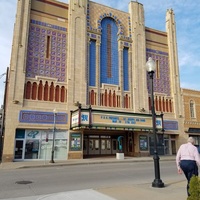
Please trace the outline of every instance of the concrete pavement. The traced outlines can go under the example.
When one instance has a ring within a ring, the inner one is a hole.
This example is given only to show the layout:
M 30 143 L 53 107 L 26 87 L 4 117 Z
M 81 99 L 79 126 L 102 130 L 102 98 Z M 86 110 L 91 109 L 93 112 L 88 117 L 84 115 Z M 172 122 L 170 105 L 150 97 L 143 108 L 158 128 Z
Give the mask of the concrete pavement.
M 151 183 L 134 185 L 121 185 L 112 187 L 100 188 L 93 188 L 86 190 L 71 191 L 59 193 L 45 195 L 39 196 L 26 197 L 16 198 L 12 200 L 73 200 L 146 200 L 150 199 L 159 200 L 176 200 L 178 199 L 183 200 L 187 200 L 186 191 L 186 181 L 184 177 L 183 177 L 182 181 L 165 182 L 165 188 L 155 188 L 151 187 Z M 12 163 L 1 163 L 0 169 L 18 169 L 22 168 L 43 167 L 65 166 L 76 165 L 81 165 L 96 164 L 105 163 L 128 162 L 149 162 L 153 161 L 153 157 L 136 157 L 132 158 L 128 157 L 122 160 L 118 160 L 113 157 L 111 158 L 97 158 L 78 160 L 56 161 L 53 164 L 46 161 L 14 162 Z M 170 160 L 175 162 L 175 156 L 164 156 L 160 157 L 160 161 L 170 161 Z
M 49 160 L 43 161 L 35 160 L 37 161 L 27 161 L 17 162 L 1 163 L 0 168 L 1 169 L 13 169 L 24 168 L 43 167 L 63 166 L 78 165 L 98 164 L 109 163 L 114 163 L 133 162 L 149 162 L 153 161 L 153 157 L 126 157 L 123 159 L 117 159 L 114 157 L 105 157 L 101 158 L 97 158 L 81 159 L 74 159 L 62 161 L 58 160 L 55 160 L 55 163 L 50 163 Z M 160 156 L 160 161 L 175 161 L 175 156 Z

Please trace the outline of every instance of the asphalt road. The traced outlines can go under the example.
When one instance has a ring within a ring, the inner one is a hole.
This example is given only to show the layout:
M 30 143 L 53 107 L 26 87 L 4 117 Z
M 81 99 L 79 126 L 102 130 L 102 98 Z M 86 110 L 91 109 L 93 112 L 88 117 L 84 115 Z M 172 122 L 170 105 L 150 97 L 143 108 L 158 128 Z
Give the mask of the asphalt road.
M 87 189 L 96 189 L 109 187 L 113 186 L 128 185 L 151 184 L 154 179 L 154 169 L 153 162 L 138 162 L 136 163 L 132 162 L 130 163 L 118 163 L 96 164 L 86 165 L 64 166 L 61 167 L 57 166 L 46 168 L 38 168 L 18 169 L 0 170 L 0 199 L 5 199 L 9 198 L 42 195 L 56 193 L 61 192 L 78 190 Z M 160 168 L 161 178 L 164 183 L 169 182 L 171 183 L 177 181 L 185 180 L 184 177 L 177 174 L 176 167 L 174 161 L 165 161 L 160 163 Z

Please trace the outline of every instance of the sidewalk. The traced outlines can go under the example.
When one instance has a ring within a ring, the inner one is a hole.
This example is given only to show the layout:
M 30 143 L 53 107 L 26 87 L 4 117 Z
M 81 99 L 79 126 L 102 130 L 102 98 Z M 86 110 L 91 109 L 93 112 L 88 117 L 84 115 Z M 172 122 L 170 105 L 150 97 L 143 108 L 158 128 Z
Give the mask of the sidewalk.
M 145 200 L 149 199 L 160 200 L 176 200 L 178 199 L 183 200 L 187 200 L 186 191 L 186 182 L 184 176 L 183 179 L 178 181 L 170 182 L 165 182 L 165 188 L 155 188 L 151 187 L 151 183 L 141 184 L 135 185 L 137 184 L 131 185 L 121 185 L 112 187 L 100 188 L 94 188 L 86 190 L 71 191 L 40 196 L 17 198 L 12 200 L 42 200 L 40 199 L 47 200 Z M 101 164 L 109 163 L 138 162 L 153 162 L 153 157 L 127 157 L 122 160 L 118 160 L 113 157 L 111 158 L 93 158 L 89 159 L 77 160 L 55 161 L 55 163 L 49 163 L 49 161 L 44 162 L 44 161 L 17 162 L 9 163 L 3 163 L 0 165 L 0 169 L 18 169 L 22 168 L 43 167 L 66 166 L 78 165 Z M 175 161 L 175 156 L 160 156 L 160 161 Z
M 0 169 L 15 169 L 24 168 L 43 167 L 63 166 L 78 165 L 98 164 L 109 163 L 113 163 L 132 162 L 153 162 L 153 157 L 126 157 L 123 159 L 117 159 L 114 157 L 105 157 L 101 158 L 96 158 L 80 159 L 64 160 L 66 161 L 55 160 L 55 163 L 49 163 L 49 160 L 43 161 L 29 161 L 15 162 L 1 163 L 0 165 Z M 160 156 L 160 161 L 175 161 L 175 156 Z

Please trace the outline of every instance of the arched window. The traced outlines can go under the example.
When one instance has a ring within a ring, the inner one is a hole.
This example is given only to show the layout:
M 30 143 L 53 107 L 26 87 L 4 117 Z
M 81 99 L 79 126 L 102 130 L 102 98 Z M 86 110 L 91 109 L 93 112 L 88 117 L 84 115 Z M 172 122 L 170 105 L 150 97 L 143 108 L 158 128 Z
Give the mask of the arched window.
M 129 61 L 128 54 L 128 50 L 129 52 L 128 48 L 125 47 L 123 51 L 123 77 L 124 87 L 124 91 L 128 91 L 129 89 L 129 79 L 128 64 L 128 59 Z
M 114 90 L 113 95 L 113 107 L 116 107 L 116 95 Z
M 37 90 L 37 84 L 38 83 L 34 82 L 32 88 L 32 99 L 35 100 L 36 100 Z
M 95 40 L 91 40 L 90 42 L 89 51 L 89 86 L 96 86 L 96 42 Z
M 109 90 L 109 98 L 108 96 L 109 101 L 108 102 L 110 108 L 112 105 L 112 97 L 111 90 Z
M 42 98 L 43 86 L 42 81 L 40 81 L 38 89 L 38 100 L 42 100 Z
M 104 94 L 101 94 L 100 97 L 100 105 L 103 106 L 104 104 Z
M 149 110 L 153 109 L 151 107 L 151 97 L 148 98 L 149 106 Z
M 166 101 L 166 112 L 169 112 L 169 102 L 167 98 Z
M 162 100 L 163 112 L 165 112 L 165 101 L 164 96 Z
M 154 100 L 155 104 L 155 108 L 157 112 L 158 110 L 158 100 L 157 95 Z
M 60 89 L 60 88 L 57 84 L 55 91 L 55 101 L 58 102 L 59 102 L 60 97 L 59 99 L 60 91 L 59 93 Z
M 29 80 L 26 85 L 26 99 L 30 99 L 31 95 L 31 82 Z
M 44 101 L 48 101 L 48 91 L 49 87 L 48 86 L 48 82 L 46 81 L 44 88 Z
M 49 100 L 52 101 L 54 100 L 54 85 L 52 81 L 50 88 L 50 91 Z
M 105 90 L 105 105 L 103 106 L 107 106 L 107 97 L 108 99 L 107 94 L 107 90 Z
M 100 57 L 100 73 L 101 71 L 100 78 L 100 82 L 103 83 L 119 85 L 119 74 L 118 55 L 118 28 L 116 24 L 115 20 L 109 17 L 105 17 L 101 22 L 102 31 Z M 107 102 L 104 103 L 107 105 Z
M 94 95 L 94 90 L 91 91 L 90 99 L 91 105 L 94 105 L 95 95 L 94 97 L 95 93 Z
M 190 103 L 190 116 L 191 118 L 195 118 L 195 105 L 193 100 L 191 100 Z
M 172 111 L 172 102 L 173 101 L 169 100 L 169 107 L 171 113 Z
M 129 99 L 127 93 L 124 98 L 124 107 L 127 108 L 128 108 L 129 102 L 128 101 Z
M 158 111 L 162 111 L 162 106 L 161 97 L 159 97 L 159 102 Z
M 65 87 L 63 85 L 61 88 L 61 102 L 65 102 Z

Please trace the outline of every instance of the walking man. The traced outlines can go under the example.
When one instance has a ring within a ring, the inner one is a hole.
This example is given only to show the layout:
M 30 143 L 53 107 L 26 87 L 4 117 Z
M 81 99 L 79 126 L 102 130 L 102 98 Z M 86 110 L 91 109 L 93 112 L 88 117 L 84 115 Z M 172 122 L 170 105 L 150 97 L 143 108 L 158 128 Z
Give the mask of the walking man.
M 188 140 L 189 141 L 185 144 L 182 144 L 179 149 L 177 153 L 176 160 L 177 167 L 179 175 L 180 174 L 182 174 L 182 170 L 183 171 L 188 182 L 187 183 L 187 192 L 188 196 L 190 195 L 189 192 L 189 184 L 190 180 L 193 175 L 198 176 L 198 164 L 200 167 L 200 158 L 197 147 L 194 146 L 195 141 L 193 137 L 189 137 Z

